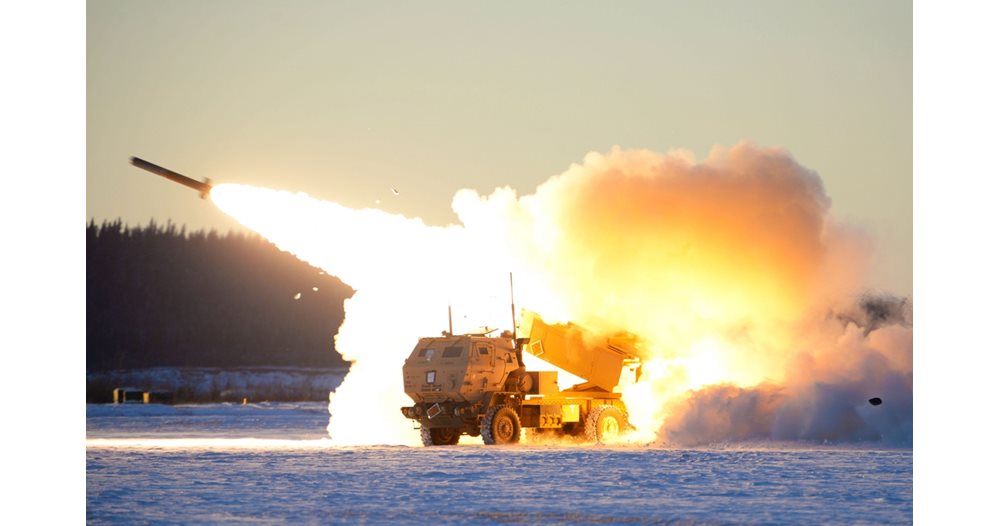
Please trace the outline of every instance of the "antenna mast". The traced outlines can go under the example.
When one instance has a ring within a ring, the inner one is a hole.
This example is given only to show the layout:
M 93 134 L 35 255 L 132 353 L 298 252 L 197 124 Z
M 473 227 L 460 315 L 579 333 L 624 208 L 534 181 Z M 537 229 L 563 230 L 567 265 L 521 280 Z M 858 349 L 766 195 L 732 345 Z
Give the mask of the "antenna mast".
M 512 323 L 513 333 L 513 337 L 516 341 L 517 335 L 517 325 L 515 311 L 513 284 L 512 271 L 509 273 L 510 283 L 511 309 Z

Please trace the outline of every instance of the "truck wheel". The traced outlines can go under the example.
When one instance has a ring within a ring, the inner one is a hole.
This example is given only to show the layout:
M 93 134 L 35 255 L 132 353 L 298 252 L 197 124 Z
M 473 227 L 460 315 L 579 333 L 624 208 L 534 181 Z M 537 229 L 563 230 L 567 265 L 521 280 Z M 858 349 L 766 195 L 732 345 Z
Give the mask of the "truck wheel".
M 429 428 L 425 426 L 421 426 L 421 439 L 424 446 L 441 445 L 457 445 L 461 434 L 461 429 L 445 428 Z
M 486 416 L 481 423 L 480 429 L 483 440 L 486 445 L 505 444 L 513 444 L 519 442 L 521 431 L 521 427 L 518 415 L 513 409 L 507 406 L 495 406 L 489 410 Z
M 624 416 L 620 410 L 614 406 L 606 405 L 594 408 L 588 416 L 585 428 L 586 436 L 589 441 L 595 441 L 601 443 L 609 440 L 613 440 L 622 434 L 626 429 L 626 421 Z

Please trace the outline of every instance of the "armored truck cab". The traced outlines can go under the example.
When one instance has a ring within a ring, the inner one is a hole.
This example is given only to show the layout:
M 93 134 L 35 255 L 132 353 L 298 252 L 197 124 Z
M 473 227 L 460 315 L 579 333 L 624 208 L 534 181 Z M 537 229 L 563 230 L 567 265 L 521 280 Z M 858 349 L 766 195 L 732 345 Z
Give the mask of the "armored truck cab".
M 481 399 L 484 392 L 501 391 L 508 374 L 520 368 L 517 354 L 510 339 L 467 336 L 448 336 L 432 338 L 421 338 L 406 362 L 404 368 L 404 390 L 417 403 L 475 402 Z

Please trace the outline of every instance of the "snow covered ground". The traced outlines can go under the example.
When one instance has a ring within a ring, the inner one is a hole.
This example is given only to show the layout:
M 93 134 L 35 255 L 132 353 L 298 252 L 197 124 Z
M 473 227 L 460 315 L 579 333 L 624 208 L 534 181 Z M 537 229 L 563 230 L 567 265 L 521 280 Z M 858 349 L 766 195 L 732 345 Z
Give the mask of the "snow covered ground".
M 758 444 L 699 449 L 543 446 L 489 447 L 478 445 L 426 448 L 390 447 L 334 448 L 324 440 L 328 416 L 325 403 L 165 406 L 147 405 L 87 405 L 87 521 L 94 524 L 227 524 L 237 523 L 374 524 L 663 524 L 906 524 L 912 522 L 912 450 L 806 444 Z
M 225 369 L 202 367 L 154 367 L 142 369 L 117 370 L 87 373 L 88 390 L 100 391 L 103 387 L 103 399 L 88 399 L 94 402 L 111 400 L 112 390 L 116 387 L 131 387 L 139 390 L 164 392 L 170 394 L 174 400 L 181 402 L 193 400 L 198 402 L 237 401 L 247 398 L 252 401 L 259 400 L 308 400 L 323 401 L 328 399 L 329 393 L 337 388 L 347 373 L 347 368 L 265 367 L 250 367 Z

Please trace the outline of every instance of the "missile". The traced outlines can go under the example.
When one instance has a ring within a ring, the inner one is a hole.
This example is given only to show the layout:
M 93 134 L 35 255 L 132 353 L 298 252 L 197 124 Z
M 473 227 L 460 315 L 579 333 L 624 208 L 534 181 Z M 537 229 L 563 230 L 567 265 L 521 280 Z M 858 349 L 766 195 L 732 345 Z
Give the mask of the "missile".
M 149 162 L 137 157 L 131 157 L 131 164 L 137 167 L 198 191 L 201 198 L 205 200 L 212 188 L 210 179 L 206 178 L 204 182 L 200 182 L 196 180 Z

